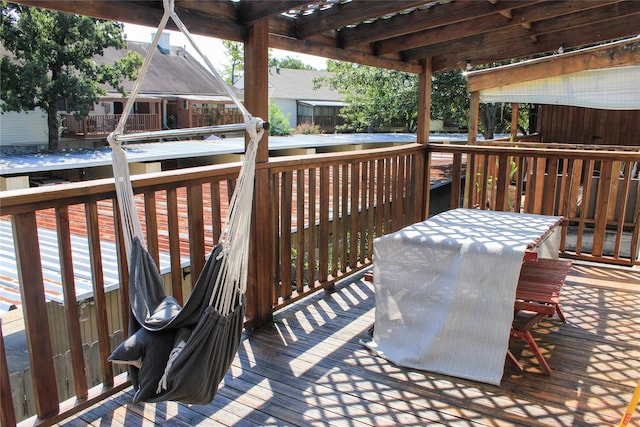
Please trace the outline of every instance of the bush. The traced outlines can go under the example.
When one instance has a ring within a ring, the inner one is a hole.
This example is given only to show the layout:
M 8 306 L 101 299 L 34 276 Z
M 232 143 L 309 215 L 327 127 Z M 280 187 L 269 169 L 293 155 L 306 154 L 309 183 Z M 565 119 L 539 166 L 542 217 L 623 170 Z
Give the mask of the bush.
M 269 104 L 269 135 L 274 136 L 289 136 L 293 131 L 289 123 L 289 115 L 285 115 L 276 104 Z
M 305 135 L 314 134 L 322 134 L 323 132 L 320 126 L 316 124 L 307 123 L 303 123 L 298 125 L 297 124 L 296 130 L 295 128 L 294 134 L 301 134 Z

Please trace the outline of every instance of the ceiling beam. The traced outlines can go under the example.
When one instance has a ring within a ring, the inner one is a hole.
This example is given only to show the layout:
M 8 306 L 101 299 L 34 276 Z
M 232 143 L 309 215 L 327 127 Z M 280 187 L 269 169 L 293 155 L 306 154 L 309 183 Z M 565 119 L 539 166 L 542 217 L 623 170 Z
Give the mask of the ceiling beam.
M 113 5 L 114 2 L 108 2 L 96 0 L 66 1 L 34 0 L 20 0 L 19 2 L 24 5 L 55 10 L 68 13 L 77 13 L 81 11 L 83 15 L 101 19 L 132 23 L 153 28 L 158 26 L 164 12 L 161 1 L 153 1 L 138 3 L 119 1 L 117 7 L 105 7 L 105 3 Z M 193 34 L 237 41 L 243 41 L 245 36 L 245 28 L 228 19 L 217 19 L 200 11 L 183 7 L 191 2 L 178 2 L 175 7 L 176 12 L 187 28 Z M 179 31 L 170 18 L 166 28 L 170 30 Z M 232 4 L 225 1 L 225 7 Z M 204 5 L 208 2 L 196 2 Z M 219 0 L 215 3 L 224 3 Z
M 363 52 L 333 47 L 323 44 L 314 42 L 310 40 L 301 40 L 269 34 L 269 47 L 295 52 L 303 52 L 307 54 L 327 58 L 340 61 L 351 62 L 370 66 L 395 70 L 418 74 L 422 72 L 422 66 L 417 63 L 410 63 L 398 60 L 370 55 Z

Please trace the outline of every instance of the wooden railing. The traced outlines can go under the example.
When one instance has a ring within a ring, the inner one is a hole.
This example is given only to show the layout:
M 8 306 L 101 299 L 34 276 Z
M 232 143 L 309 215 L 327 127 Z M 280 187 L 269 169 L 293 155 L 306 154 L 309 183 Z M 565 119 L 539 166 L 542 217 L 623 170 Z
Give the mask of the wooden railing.
M 30 359 L 33 394 L 28 405 L 17 396 L 14 408 L 32 407 L 40 419 L 50 424 L 127 386 L 126 375 L 116 375 L 107 359 L 115 344 L 110 338 L 121 329 L 126 330 L 128 315 L 128 296 L 126 286 L 120 286 L 118 298 L 106 297 L 104 279 L 110 264 L 103 251 L 109 241 L 116 248 L 119 283 L 128 283 L 128 274 L 112 180 L 106 179 L 0 193 L 1 218 L 12 223 L 17 267 Z M 371 262 L 372 237 L 398 228 L 420 218 L 412 195 L 422 190 L 415 174 L 422 169 L 423 150 L 415 145 L 409 149 L 386 149 L 284 160 L 274 160 L 266 165 L 273 179 L 274 211 L 283 213 L 274 222 L 273 240 L 283 258 L 276 258 L 279 281 L 274 284 L 274 309 L 331 284 L 337 279 L 355 271 Z M 218 239 L 239 164 L 162 172 L 132 179 L 138 209 L 150 252 L 157 263 L 168 252 L 170 267 L 168 292 L 182 302 L 189 293 L 191 277 L 197 276 L 212 246 Z M 89 309 L 97 327 L 96 342 L 84 342 L 75 287 L 80 278 L 73 273 L 80 268 L 76 258 L 82 250 L 73 243 L 78 235 L 88 236 L 89 273 L 93 288 Z M 74 397 L 65 403 L 56 389 L 60 379 L 54 363 L 52 327 L 61 329 L 68 338 L 72 369 L 65 376 L 74 378 Z M 53 285 L 50 268 L 58 271 L 61 283 L 57 284 L 64 298 L 64 321 L 51 326 L 47 310 L 47 293 Z M 59 266 L 44 265 L 43 243 L 39 241 L 39 228 L 56 230 Z M 97 349 L 100 385 L 87 379 L 88 367 L 82 350 L 87 344 Z M 302 268 L 305 258 L 313 265 L 320 261 L 318 279 L 304 285 Z M 296 265 L 297 288 L 292 292 L 291 264 Z M 184 255 L 190 260 L 186 269 L 181 264 Z M 321 245 L 317 256 L 310 248 Z M 376 229 L 368 229 L 375 217 Z M 21 419 L 31 414 L 18 411 Z M 334 235 L 325 226 L 330 222 Z M 2 396 L 11 395 L 3 389 Z
M 331 288 L 336 281 L 372 263 L 373 239 L 422 219 L 429 202 L 424 172 L 435 158 L 450 158 L 451 197 L 449 207 L 474 206 L 567 216 L 575 233 L 574 249 L 570 247 L 570 232 L 563 236 L 564 255 L 625 264 L 637 262 L 640 207 L 624 208 L 638 197 L 631 170 L 640 160 L 639 153 L 465 145 L 412 145 L 354 152 L 270 159 L 257 167 L 268 170 L 272 217 L 270 235 L 275 256 L 269 280 L 260 280 L 270 286 L 273 311 L 316 291 Z M 11 220 L 29 354 L 34 408 L 39 420 L 50 424 L 82 409 L 129 385 L 125 374 L 119 375 L 106 360 L 115 344 L 111 336 L 126 330 L 128 314 L 128 293 L 123 285 L 117 298 L 107 298 L 104 285 L 107 268 L 116 268 L 120 284 L 129 282 L 112 180 L 106 179 L 0 193 L 1 220 Z M 238 163 L 178 170 L 132 177 L 132 182 L 150 253 L 167 272 L 167 291 L 183 302 L 190 292 L 190 278 L 196 276 L 220 233 L 228 199 L 239 170 Z M 78 270 L 76 236 L 87 235 L 92 297 L 87 309 L 92 310 L 97 331 L 89 343 L 83 341 L 76 290 Z M 56 367 L 50 328 L 62 328 L 68 339 L 73 397 L 67 400 L 56 391 L 62 375 Z M 57 268 L 60 276 L 59 288 L 64 300 L 64 319 L 53 326 L 47 312 L 47 291 L 54 284 L 46 269 Z M 25 405 L 17 395 L 9 405 L 5 381 L 1 381 L 2 417 L 22 419 L 29 414 L 14 409 Z M 58 262 L 45 261 L 38 229 L 54 229 Z M 99 385 L 87 378 L 86 344 L 95 349 Z M 118 262 L 106 260 L 105 242 L 111 242 Z M 613 251 L 607 255 L 607 236 L 613 232 Z M 576 205 L 579 195 L 583 201 L 597 197 L 592 209 L 587 202 Z M 0 377 L 7 378 L 6 364 L 0 359 Z M 598 183 L 581 177 L 591 177 L 599 170 Z M 517 189 L 509 196 L 512 185 Z
M 453 180 L 451 205 L 488 209 L 552 215 L 563 215 L 570 221 L 563 249 L 565 256 L 601 262 L 630 265 L 639 262 L 640 206 L 640 152 L 632 148 L 579 146 L 563 144 L 519 143 L 488 142 L 481 145 L 461 146 L 430 144 L 430 151 L 453 154 L 454 174 L 461 175 L 458 170 L 464 156 L 467 169 L 464 189 L 458 179 Z
M 120 119 L 120 114 L 91 115 L 78 120 L 73 115 L 67 114 L 61 115 L 65 129 L 65 133 L 72 135 L 96 136 L 103 135 L 107 135 L 114 131 Z M 156 114 L 131 114 L 129 117 L 125 126 L 125 132 L 131 132 L 152 131 L 161 129 L 161 124 L 160 115 Z
M 376 237 L 392 232 L 421 219 L 421 197 L 424 187 L 419 172 L 424 169 L 423 149 L 415 144 L 411 149 L 385 149 L 355 153 L 280 159 L 271 160 L 270 165 L 274 221 L 275 279 L 273 293 L 275 309 L 296 300 L 322 287 L 330 287 L 339 279 L 372 263 L 373 241 Z

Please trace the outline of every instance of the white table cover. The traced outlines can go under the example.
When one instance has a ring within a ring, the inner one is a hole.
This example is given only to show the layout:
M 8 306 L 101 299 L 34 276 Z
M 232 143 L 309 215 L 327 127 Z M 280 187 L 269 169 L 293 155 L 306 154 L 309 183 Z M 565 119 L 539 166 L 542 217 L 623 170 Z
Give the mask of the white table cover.
M 540 241 L 561 221 L 561 217 L 465 209 L 454 209 L 374 240 L 374 285 L 376 297 L 375 327 L 373 340 L 365 345 L 395 364 L 498 385 L 502 377 L 512 321 L 516 286 L 525 251 L 537 245 L 548 255 L 557 255 L 560 236 Z

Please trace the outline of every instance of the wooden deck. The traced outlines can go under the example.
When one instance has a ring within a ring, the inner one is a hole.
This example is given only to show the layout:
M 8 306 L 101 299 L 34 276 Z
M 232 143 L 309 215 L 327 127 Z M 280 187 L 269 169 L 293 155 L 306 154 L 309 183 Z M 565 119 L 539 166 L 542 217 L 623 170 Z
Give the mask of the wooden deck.
M 361 274 L 355 279 L 337 284 L 335 293 L 318 294 L 276 313 L 273 326 L 249 333 L 242 342 L 237 356 L 214 401 L 206 406 L 188 406 L 170 402 L 158 404 L 131 404 L 132 394 L 130 389 L 60 424 L 65 426 L 84 425 L 289 425 L 382 426 L 387 425 L 594 426 L 617 425 L 640 377 L 640 270 L 626 267 L 607 267 L 576 262 L 563 289 L 561 303 L 568 320 L 565 325 L 556 318 L 542 321 L 533 333 L 553 370 L 552 376 L 543 376 L 532 353 L 525 348 L 515 347 L 514 351 L 525 367 L 525 372 L 519 374 L 507 363 L 503 379 L 499 387 L 432 373 L 397 367 L 371 354 L 358 341 L 368 339 L 367 330 L 374 320 L 375 300 L 372 285 L 363 280 Z M 637 410 L 631 425 L 640 421 Z

